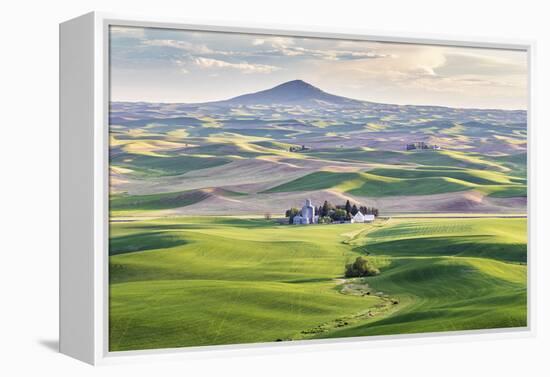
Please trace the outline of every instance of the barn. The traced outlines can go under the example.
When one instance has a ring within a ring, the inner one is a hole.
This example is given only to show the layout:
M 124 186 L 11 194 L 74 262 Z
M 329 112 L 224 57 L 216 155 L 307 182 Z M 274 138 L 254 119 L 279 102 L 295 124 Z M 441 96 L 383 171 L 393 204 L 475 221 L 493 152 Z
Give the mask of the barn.
M 362 223 L 371 222 L 375 220 L 375 216 L 373 214 L 369 214 L 363 215 L 362 212 L 358 211 L 357 214 L 352 217 L 351 222 L 354 223 Z

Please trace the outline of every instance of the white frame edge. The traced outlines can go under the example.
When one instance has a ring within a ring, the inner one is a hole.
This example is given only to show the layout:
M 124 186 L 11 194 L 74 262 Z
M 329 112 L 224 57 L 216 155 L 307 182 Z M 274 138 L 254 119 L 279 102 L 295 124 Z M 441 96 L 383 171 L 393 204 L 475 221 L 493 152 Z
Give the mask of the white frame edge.
M 60 189 L 60 250 L 59 261 L 60 300 L 59 304 L 60 322 L 60 352 L 90 363 L 95 362 L 94 339 L 94 309 L 95 305 L 93 298 L 97 278 L 94 267 L 94 203 L 94 168 L 97 163 L 94 147 L 94 113 L 96 109 L 93 96 L 95 80 L 94 17 L 89 14 L 66 22 L 60 25 Z
M 533 204 L 536 197 L 534 182 L 534 149 L 533 109 L 534 41 L 480 38 L 386 32 L 380 33 L 354 29 L 280 25 L 226 22 L 145 17 L 93 12 L 60 24 L 60 352 L 91 364 L 102 364 L 207 358 L 218 357 L 293 353 L 297 351 L 334 350 L 503 339 L 535 336 L 535 330 L 535 251 L 532 223 L 536 216 Z M 109 25 L 169 28 L 210 31 L 360 40 L 501 49 L 522 50 L 527 52 L 529 72 L 528 104 L 528 327 L 379 336 L 299 341 L 287 343 L 264 343 L 116 352 L 108 352 L 108 170 L 108 116 L 109 102 L 108 29 Z M 74 179 L 74 174 L 90 157 L 94 167 L 85 170 L 83 179 Z M 78 73 L 87 84 L 66 81 Z M 73 137 L 85 143 L 83 148 L 71 148 Z M 66 164 L 69 160 L 74 162 L 73 166 Z

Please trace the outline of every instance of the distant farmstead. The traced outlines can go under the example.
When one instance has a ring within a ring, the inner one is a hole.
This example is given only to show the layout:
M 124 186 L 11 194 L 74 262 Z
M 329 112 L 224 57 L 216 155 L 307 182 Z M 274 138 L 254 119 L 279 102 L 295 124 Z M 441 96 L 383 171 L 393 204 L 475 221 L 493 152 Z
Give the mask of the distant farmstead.
M 347 223 L 368 223 L 374 221 L 378 213 L 378 209 L 373 207 L 359 206 L 356 204 L 351 204 L 349 200 L 343 205 L 334 205 L 325 200 L 322 206 L 316 207 L 312 204 L 311 200 L 307 199 L 304 206 L 301 209 L 293 207 L 285 211 L 285 217 L 289 218 L 288 223 L 294 225 L 324 224 Z
M 290 152 L 297 152 L 306 151 L 310 150 L 310 148 L 305 146 L 306 145 L 303 145 L 299 146 L 290 146 L 289 149 Z
M 318 216 L 316 215 L 316 211 L 315 207 L 311 204 L 311 200 L 307 199 L 299 214 L 293 217 L 293 225 L 306 224 L 314 224 L 318 223 Z
M 414 150 L 441 150 L 440 146 L 436 145 L 431 145 L 426 143 L 422 141 L 418 142 L 411 143 L 406 145 L 406 149 L 407 151 Z

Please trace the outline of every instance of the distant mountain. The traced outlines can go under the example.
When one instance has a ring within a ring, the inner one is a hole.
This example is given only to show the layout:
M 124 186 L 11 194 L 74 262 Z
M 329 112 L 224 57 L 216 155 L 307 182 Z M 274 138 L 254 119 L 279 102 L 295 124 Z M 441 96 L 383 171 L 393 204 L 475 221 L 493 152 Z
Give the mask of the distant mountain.
M 231 106 L 245 105 L 247 106 L 254 105 L 297 105 L 309 107 L 314 106 L 327 106 L 352 107 L 363 106 L 369 102 L 365 102 L 327 93 L 320 89 L 302 80 L 292 80 L 269 89 L 253 93 L 241 95 L 227 100 L 207 103 L 210 105 Z

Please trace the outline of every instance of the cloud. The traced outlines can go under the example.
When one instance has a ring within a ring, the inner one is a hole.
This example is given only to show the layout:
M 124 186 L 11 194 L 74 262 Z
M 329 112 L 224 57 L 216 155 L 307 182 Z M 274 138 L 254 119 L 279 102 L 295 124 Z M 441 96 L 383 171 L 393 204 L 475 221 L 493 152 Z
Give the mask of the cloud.
M 177 69 L 178 67 L 178 72 L 183 74 L 187 74 L 190 73 L 189 68 L 189 62 L 186 60 L 181 60 L 177 59 L 172 62 L 176 65 Z
M 236 57 L 240 56 L 262 60 L 276 59 L 280 57 L 290 58 L 297 57 L 303 59 L 336 61 L 345 60 L 358 60 L 391 57 L 391 55 L 381 53 L 369 48 L 371 44 L 362 44 L 353 49 L 353 45 L 343 44 L 341 46 L 313 39 L 269 36 L 253 38 L 244 44 L 234 41 L 221 46 L 217 41 L 206 39 L 210 43 L 198 43 L 187 40 L 174 38 L 145 38 L 141 40 L 141 47 L 153 47 L 166 48 L 183 53 L 192 58 L 200 55 L 215 59 L 231 56 Z M 213 49 L 212 44 L 217 47 Z M 123 28 L 124 32 L 129 31 Z
M 379 53 L 374 50 L 365 48 L 365 44 L 361 45 L 359 49 L 350 49 L 348 44 L 345 49 L 335 49 L 333 42 L 331 48 L 322 48 L 327 45 L 326 41 L 320 41 L 301 38 L 276 37 L 272 37 L 268 39 L 256 39 L 252 42 L 254 46 L 263 46 L 267 45 L 272 48 L 261 51 L 263 55 L 281 55 L 289 57 L 300 57 L 333 61 L 344 60 L 353 60 L 392 57 L 388 54 Z M 316 49 L 313 45 L 319 46 Z
M 223 52 L 214 51 L 205 45 L 201 44 L 194 44 L 190 42 L 182 40 L 166 39 L 151 39 L 142 41 L 142 44 L 147 46 L 164 47 L 172 48 L 187 51 L 185 52 L 200 54 L 212 54 L 216 53 L 219 54 L 223 54 Z
M 112 37 L 121 37 L 141 39 L 145 36 L 145 29 L 143 28 L 138 27 L 114 26 L 110 26 L 110 30 L 109 28 L 111 38 Z
M 437 68 L 437 73 L 448 76 L 463 74 L 472 74 L 490 76 L 495 76 L 517 74 L 523 75 L 525 71 L 525 61 L 520 61 L 510 58 L 510 52 L 507 57 L 499 56 L 498 50 L 492 55 L 483 54 L 475 51 L 457 51 L 449 50 L 445 55 L 445 63 Z
M 379 58 L 389 58 L 393 55 L 379 53 L 372 51 L 361 51 L 339 50 L 313 49 L 296 46 L 288 46 L 284 47 L 278 47 L 273 49 L 261 51 L 261 55 L 265 56 L 274 55 L 282 55 L 288 57 L 300 57 L 312 59 L 319 59 L 332 61 L 349 60 L 374 59 Z
M 261 64 L 255 64 L 244 62 L 237 63 L 233 63 L 221 60 L 209 58 L 202 57 L 194 58 L 194 63 L 199 67 L 205 69 L 210 69 L 214 68 L 223 69 L 234 69 L 240 71 L 244 73 L 271 73 L 280 69 L 281 68 L 269 65 Z

